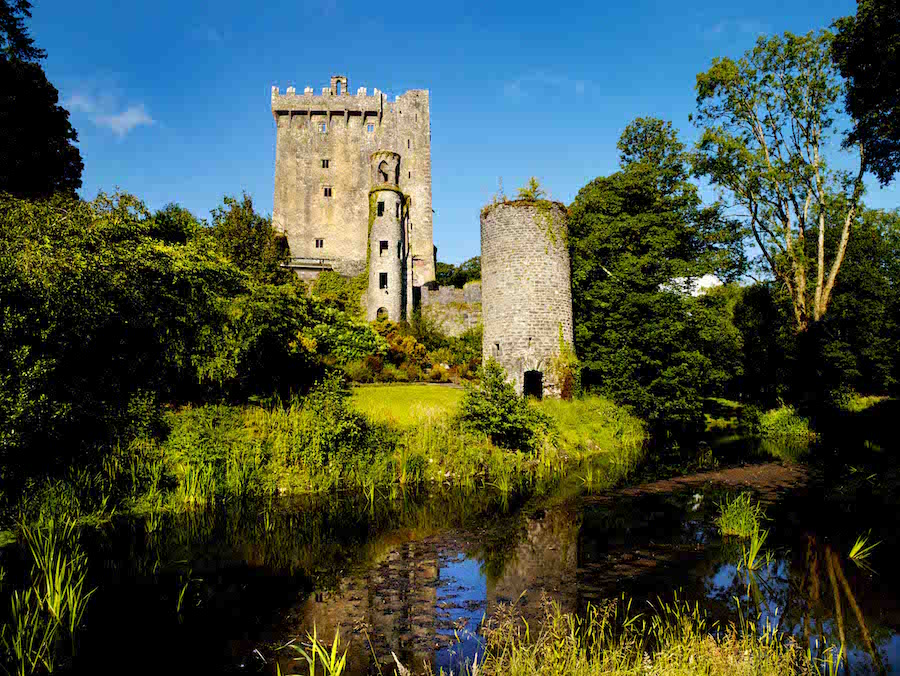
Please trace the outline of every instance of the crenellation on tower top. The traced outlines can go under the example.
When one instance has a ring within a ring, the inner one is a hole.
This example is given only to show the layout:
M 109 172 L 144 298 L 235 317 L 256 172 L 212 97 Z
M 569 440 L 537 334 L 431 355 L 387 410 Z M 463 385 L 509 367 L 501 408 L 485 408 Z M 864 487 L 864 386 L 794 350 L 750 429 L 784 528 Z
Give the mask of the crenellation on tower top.
M 288 96 L 292 96 L 296 95 L 296 92 L 295 87 L 291 86 L 286 88 L 286 95 Z

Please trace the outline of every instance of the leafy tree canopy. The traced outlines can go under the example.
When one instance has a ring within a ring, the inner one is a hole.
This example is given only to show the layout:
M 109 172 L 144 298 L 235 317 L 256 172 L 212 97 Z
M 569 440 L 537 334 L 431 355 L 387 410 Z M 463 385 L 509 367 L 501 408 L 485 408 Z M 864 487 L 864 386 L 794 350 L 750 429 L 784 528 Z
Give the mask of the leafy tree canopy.
M 841 84 L 829 58 L 830 33 L 822 32 L 798 36 L 786 32 L 784 36 L 760 37 L 755 47 L 738 60 L 715 58 L 709 70 L 696 76 L 698 114 L 693 118 L 702 132 L 694 157 L 694 169 L 732 198 L 733 204 L 741 209 L 759 255 L 758 265 L 787 289 L 792 305 L 795 330 L 805 331 L 811 322 L 820 320 L 826 314 L 846 251 L 863 186 L 866 163 L 861 149 L 856 173 L 833 169 L 829 162 L 828 143 L 840 134 L 836 126 Z M 826 256 L 825 231 L 834 224 L 841 231 L 837 246 Z M 844 195 L 844 210 L 838 213 L 828 207 L 832 195 Z M 815 243 L 812 252 L 808 246 L 810 240 Z
M 716 313 L 682 293 L 667 290 L 675 277 L 694 277 L 717 270 L 726 277 L 739 272 L 740 255 L 728 253 L 736 237 L 734 223 L 723 217 L 719 206 L 703 207 L 695 186 L 689 182 L 685 151 L 670 123 L 651 118 L 640 118 L 627 127 L 619 143 L 623 170 L 608 177 L 596 179 L 579 191 L 569 215 L 576 350 L 584 366 L 583 376 L 586 386 L 595 385 L 617 400 L 632 405 L 655 425 L 696 426 L 701 418 L 700 397 L 728 378 L 725 366 L 714 363 L 709 355 L 718 353 L 711 344 L 723 337 Z
M 72 195 L 81 187 L 82 159 L 76 145 L 77 135 L 69 120 L 69 112 L 58 104 L 58 92 L 48 80 L 39 64 L 0 56 L 0 128 L 0 191 L 26 198 L 44 198 L 58 192 Z
M 28 0 L 0 0 L 0 55 L 7 58 L 27 62 L 34 62 L 46 57 L 46 53 L 42 50 L 35 47 L 33 39 L 29 36 L 25 23 L 25 18 L 31 18 L 32 3 Z
M 476 281 L 481 279 L 481 267 L 480 256 L 476 256 L 465 261 L 457 266 L 452 264 L 441 262 L 437 262 L 436 267 L 436 280 L 440 286 L 454 286 L 461 289 L 465 284 L 471 281 Z
M 38 61 L 45 57 L 45 52 L 36 47 L 25 26 L 25 19 L 31 16 L 31 3 L 27 0 L 0 0 L 0 131 L 0 192 L 24 198 L 45 198 L 57 192 L 73 195 L 81 186 L 82 160 L 76 145 L 77 135 L 69 120 L 69 114 L 58 102 L 58 92 L 48 80 Z
M 224 205 L 216 208 L 211 212 L 212 220 L 212 234 L 223 254 L 235 265 L 252 276 L 256 280 L 266 283 L 289 283 L 296 280 L 296 275 L 279 265 L 288 260 L 289 254 L 286 237 L 272 229 L 271 220 L 256 213 L 250 196 L 244 193 L 240 200 L 228 196 L 224 197 Z
M 857 15 L 840 18 L 834 23 L 837 33 L 832 44 L 832 56 L 843 77 L 847 79 L 846 110 L 857 122 L 846 141 L 851 145 L 861 142 L 867 162 L 883 186 L 888 184 L 900 169 L 900 5 L 894 0 L 858 0 Z

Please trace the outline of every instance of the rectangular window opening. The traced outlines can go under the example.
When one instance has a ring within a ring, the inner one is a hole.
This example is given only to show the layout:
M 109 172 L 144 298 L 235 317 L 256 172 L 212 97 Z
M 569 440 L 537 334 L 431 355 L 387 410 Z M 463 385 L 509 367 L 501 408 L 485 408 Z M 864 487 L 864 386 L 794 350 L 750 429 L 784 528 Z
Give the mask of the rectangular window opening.
M 332 197 L 332 188 L 330 187 L 324 187 L 324 197 L 328 198 Z
M 328 169 L 329 167 L 329 159 L 322 159 L 322 168 L 324 169 Z
M 374 132 L 374 124 L 370 123 L 368 124 L 367 125 L 367 132 L 371 133 Z
M 379 289 L 388 289 L 388 273 L 379 273 Z
M 320 238 L 316 238 L 318 239 L 315 239 L 315 248 L 320 249 L 324 247 L 324 240 Z
M 396 217 L 399 218 L 400 216 L 400 209 L 401 207 L 400 202 L 397 202 L 396 205 Z
M 411 142 L 408 138 L 408 150 L 411 146 Z
M 408 172 L 408 178 L 412 179 L 411 178 L 411 172 L 412 171 Z
M 320 133 L 326 133 L 327 131 L 327 123 L 323 122 L 318 124 L 319 128 Z
M 380 217 L 384 215 L 384 203 L 385 202 L 381 201 L 377 203 L 377 216 Z
M 500 343 L 495 343 L 495 355 L 499 355 L 501 354 Z
M 388 241 L 386 240 L 381 240 L 379 243 L 379 254 L 380 256 L 384 254 L 388 249 Z

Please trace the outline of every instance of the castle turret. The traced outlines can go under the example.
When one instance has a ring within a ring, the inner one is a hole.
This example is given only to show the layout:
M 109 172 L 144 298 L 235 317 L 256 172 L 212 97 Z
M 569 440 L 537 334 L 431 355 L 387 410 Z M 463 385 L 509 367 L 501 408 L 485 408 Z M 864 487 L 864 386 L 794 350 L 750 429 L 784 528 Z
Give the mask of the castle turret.
M 369 195 L 369 232 L 368 265 L 369 275 L 367 305 L 367 317 L 370 321 L 385 317 L 393 321 L 399 321 L 407 318 L 407 307 L 410 285 L 408 260 L 409 250 L 407 233 L 408 211 L 408 200 L 399 187 L 400 155 L 389 151 L 377 151 L 370 156 L 371 174 L 371 187 Z
M 571 347 L 573 340 L 572 303 L 566 217 L 566 210 L 563 204 L 543 200 L 533 201 L 522 200 L 489 205 L 482 210 L 481 219 L 483 339 L 483 360 L 493 358 L 505 368 L 508 378 L 519 394 L 559 396 L 560 388 L 553 364 L 565 343 Z

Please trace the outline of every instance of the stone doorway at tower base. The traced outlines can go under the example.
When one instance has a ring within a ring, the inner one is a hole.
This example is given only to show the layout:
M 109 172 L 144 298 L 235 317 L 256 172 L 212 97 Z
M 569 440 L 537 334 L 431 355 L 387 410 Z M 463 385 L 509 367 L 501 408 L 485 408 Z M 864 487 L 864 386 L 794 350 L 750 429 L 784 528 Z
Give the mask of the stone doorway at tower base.
M 543 374 L 541 371 L 531 370 L 524 373 L 523 390 L 523 396 L 527 397 L 531 396 L 542 400 L 543 394 Z

